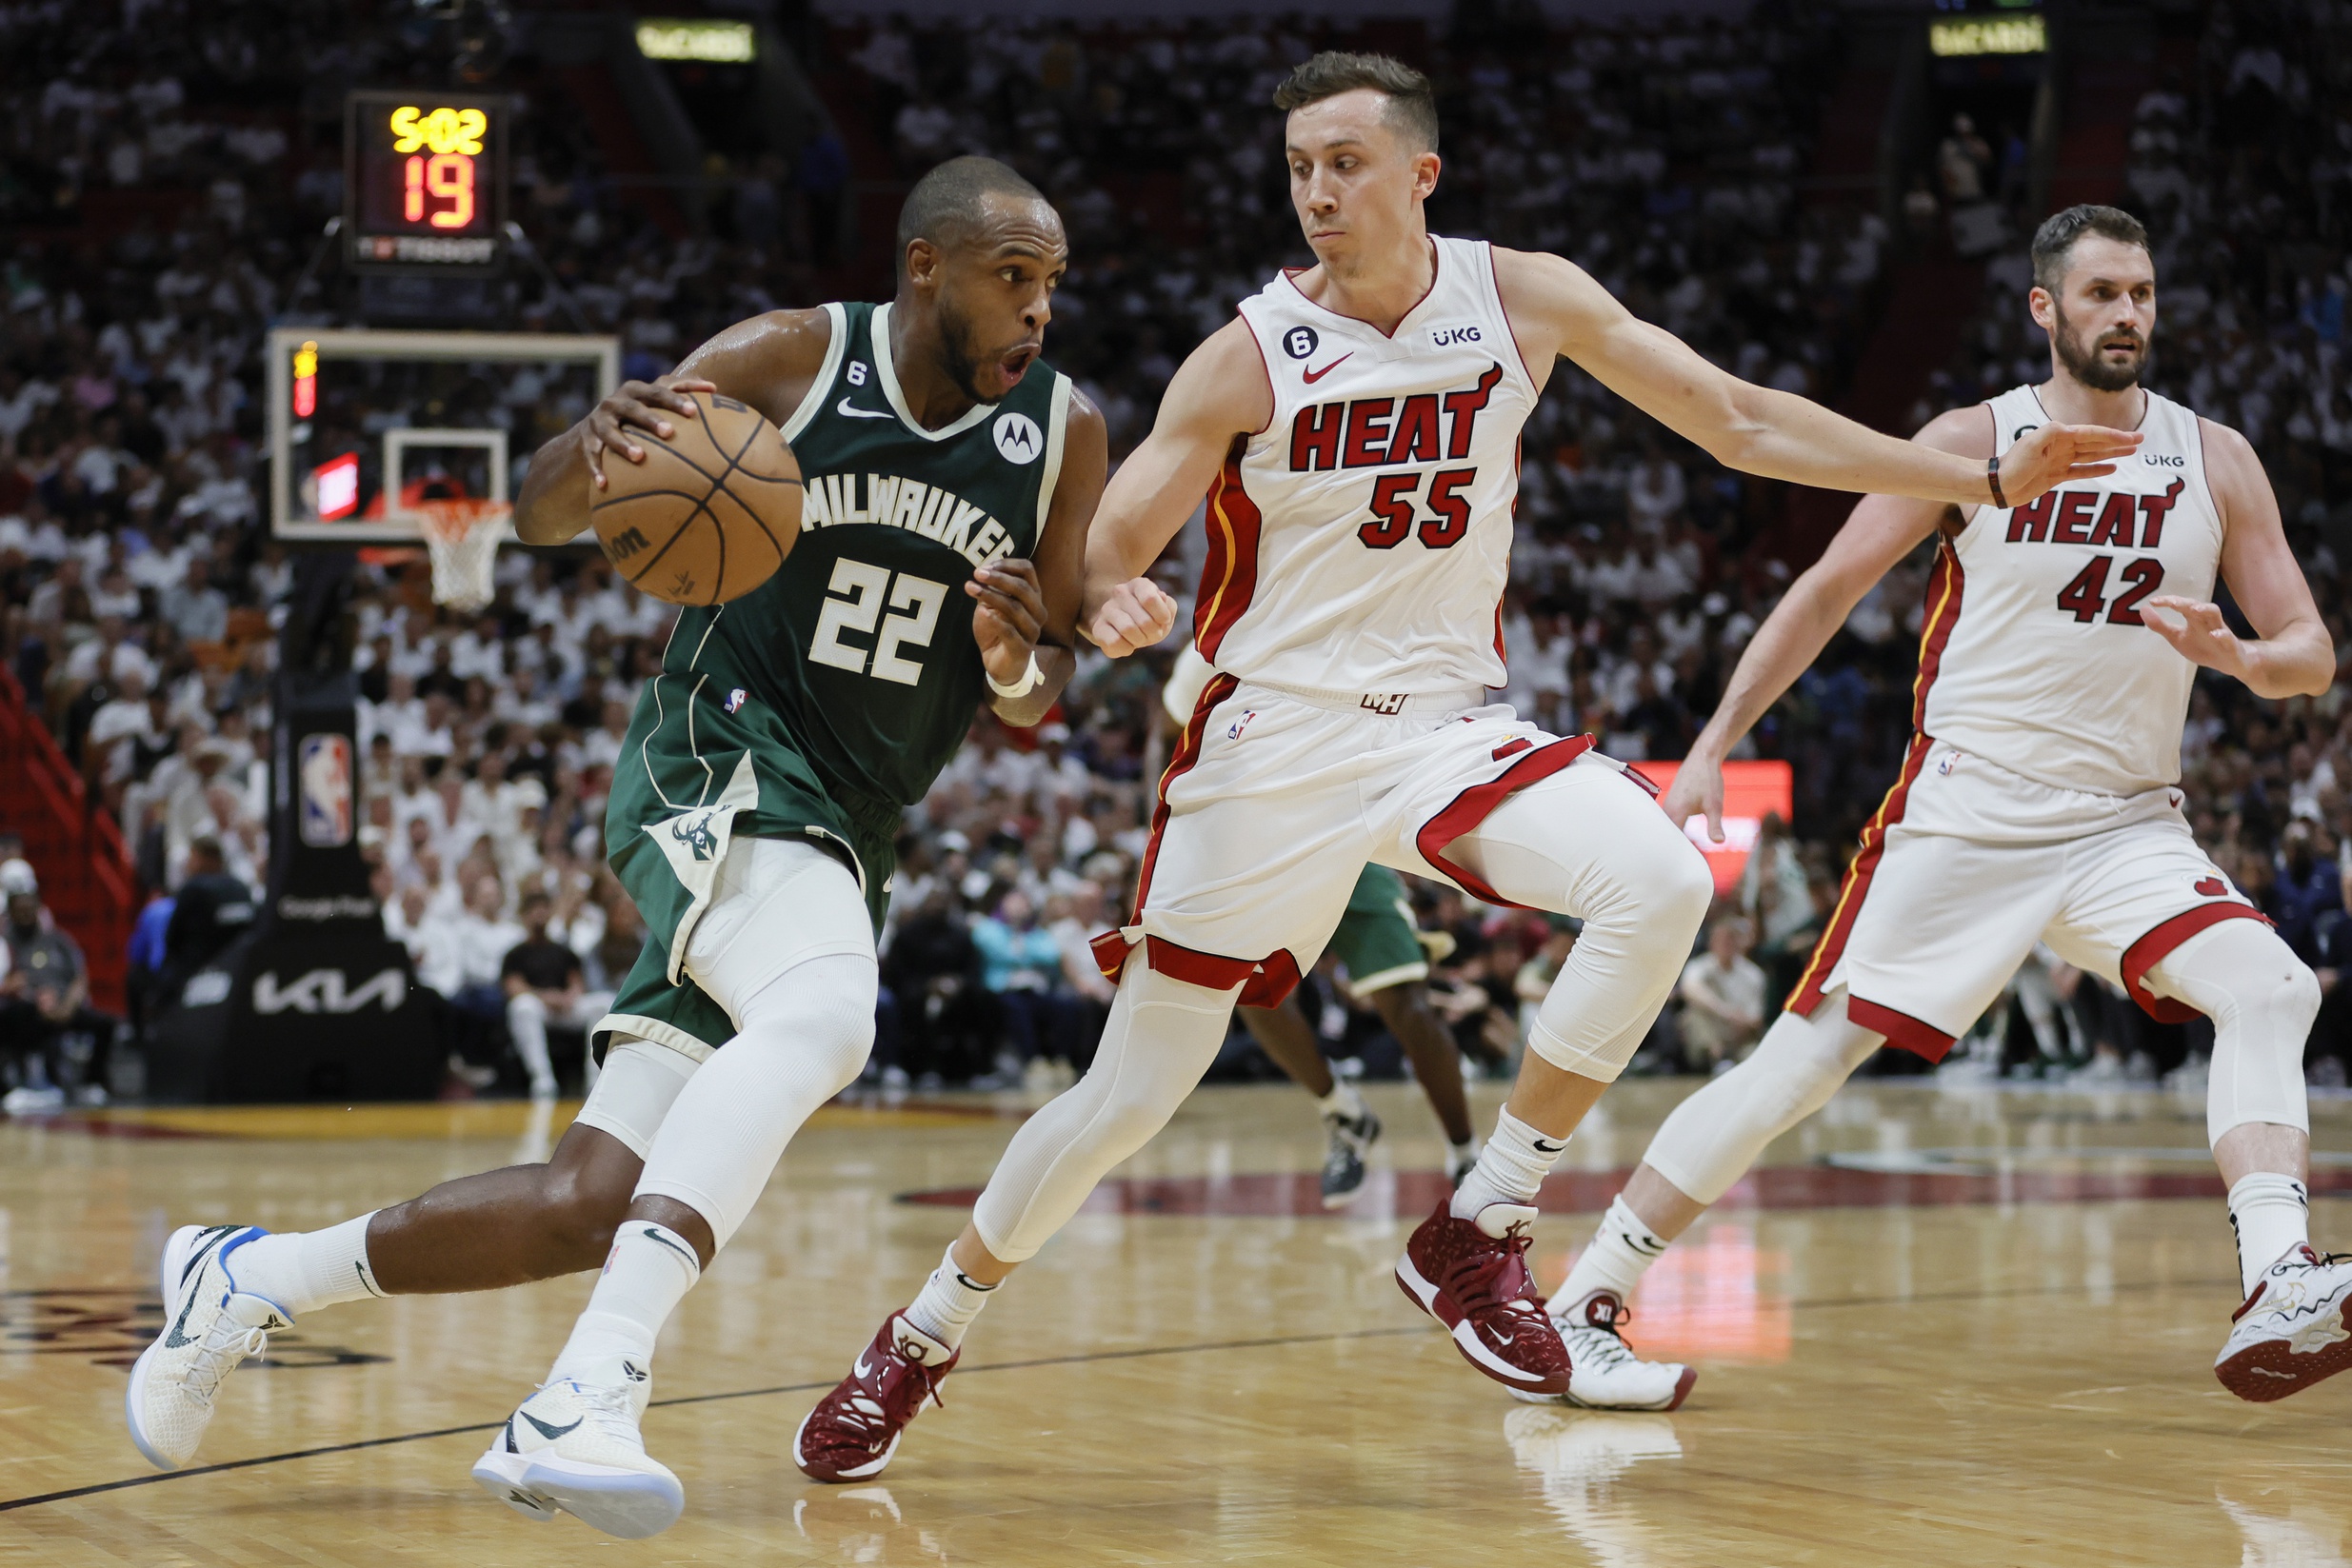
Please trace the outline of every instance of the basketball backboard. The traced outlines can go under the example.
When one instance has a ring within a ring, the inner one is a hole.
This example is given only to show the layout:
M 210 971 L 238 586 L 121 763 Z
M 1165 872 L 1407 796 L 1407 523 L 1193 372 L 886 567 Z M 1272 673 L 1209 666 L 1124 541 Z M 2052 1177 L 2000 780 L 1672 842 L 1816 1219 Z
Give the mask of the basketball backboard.
M 577 420 L 619 383 L 619 340 L 602 336 L 279 327 L 269 333 L 268 391 L 271 528 L 277 538 L 301 544 L 412 545 L 422 542 L 417 502 L 443 497 L 507 501 L 529 454 Z

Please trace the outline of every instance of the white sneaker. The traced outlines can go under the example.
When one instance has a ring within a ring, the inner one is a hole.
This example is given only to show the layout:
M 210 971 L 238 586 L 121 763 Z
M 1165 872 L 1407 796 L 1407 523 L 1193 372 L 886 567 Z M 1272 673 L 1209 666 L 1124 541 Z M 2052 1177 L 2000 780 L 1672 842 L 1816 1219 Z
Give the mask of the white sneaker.
M 291 1315 L 265 1298 L 238 1291 L 226 1260 L 233 1249 L 267 1233 L 256 1227 L 190 1225 L 175 1230 L 163 1252 L 160 1281 L 168 1326 L 134 1362 L 126 1396 L 126 1419 L 130 1438 L 142 1455 L 160 1469 L 177 1469 L 193 1458 L 211 1417 L 218 1386 L 242 1360 L 266 1350 L 268 1332 L 292 1326 Z
M 2260 1403 L 2285 1398 L 2352 1365 L 2352 1325 L 2345 1321 L 2345 1305 L 2352 1293 L 2352 1254 L 2319 1255 L 2307 1245 L 2297 1245 L 2272 1263 L 2260 1277 L 2252 1293 L 2233 1317 L 2233 1328 L 2214 1366 L 2218 1380 L 2238 1397 Z
M 674 1474 L 645 1452 L 639 1424 L 650 1394 L 648 1374 L 628 1360 L 616 1358 L 611 1383 L 568 1379 L 550 1382 L 524 1400 L 470 1472 L 477 1482 L 514 1510 L 537 1520 L 568 1511 L 597 1530 L 619 1538 L 643 1538 L 668 1528 L 682 1513 L 686 1494 Z
M 1623 1339 L 1620 1326 L 1631 1316 L 1615 1294 L 1598 1290 L 1579 1303 L 1552 1306 L 1551 1317 L 1568 1352 L 1572 1371 L 1566 1394 L 1545 1395 L 1508 1390 L 1521 1402 L 1556 1404 L 1575 1408 L 1635 1411 L 1673 1411 L 1683 1403 L 1696 1380 L 1697 1370 L 1682 1363 L 1641 1360 Z

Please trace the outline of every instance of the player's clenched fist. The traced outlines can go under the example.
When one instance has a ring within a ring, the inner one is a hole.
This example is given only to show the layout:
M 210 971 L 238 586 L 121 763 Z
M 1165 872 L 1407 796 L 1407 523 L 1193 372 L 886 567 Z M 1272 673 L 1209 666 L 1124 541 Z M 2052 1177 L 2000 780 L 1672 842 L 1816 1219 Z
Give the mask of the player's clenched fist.
M 1095 610 L 1085 628 L 1089 639 L 1109 657 L 1122 657 L 1152 645 L 1166 636 L 1174 625 L 1177 602 L 1149 579 L 1139 577 L 1118 585 Z
M 2143 441 L 2140 433 L 2099 427 L 2047 424 L 2018 439 L 2002 457 L 1999 466 L 2000 494 L 2011 506 L 2027 502 L 2064 482 L 2093 479 L 2114 472 L 2116 461 L 2134 452 Z

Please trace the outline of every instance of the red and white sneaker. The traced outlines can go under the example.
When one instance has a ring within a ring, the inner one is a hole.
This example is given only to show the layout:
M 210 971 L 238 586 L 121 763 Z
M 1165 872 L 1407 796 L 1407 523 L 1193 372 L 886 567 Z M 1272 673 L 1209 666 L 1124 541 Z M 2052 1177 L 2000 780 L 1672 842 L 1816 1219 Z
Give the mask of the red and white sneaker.
M 937 1389 L 961 1356 L 914 1326 L 902 1313 L 887 1319 L 867 1349 L 860 1354 L 849 1376 L 809 1412 L 795 1435 L 792 1456 L 799 1468 L 813 1479 L 829 1484 L 866 1479 L 881 1473 L 890 1460 L 906 1428 L 927 1401 L 941 1406 Z
M 2352 1323 L 2346 1322 L 2346 1303 L 2352 1300 L 2352 1254 L 2319 1255 L 2306 1244 L 2285 1252 L 2261 1275 L 2253 1292 L 2233 1316 L 2233 1329 L 2214 1365 L 2217 1379 L 2232 1393 L 2247 1400 L 2264 1402 L 2285 1398 L 2352 1366 Z
M 1535 1287 L 1525 1260 L 1536 1210 L 1528 1205 L 1495 1203 L 1483 1208 L 1474 1221 L 1453 1218 L 1446 1200 L 1441 1200 L 1434 1213 L 1415 1230 L 1396 1269 L 1397 1281 L 1411 1300 L 1447 1327 L 1461 1355 L 1480 1371 L 1518 1392 L 1557 1395 L 1569 1391 L 1571 1372 L 1568 1353 Z

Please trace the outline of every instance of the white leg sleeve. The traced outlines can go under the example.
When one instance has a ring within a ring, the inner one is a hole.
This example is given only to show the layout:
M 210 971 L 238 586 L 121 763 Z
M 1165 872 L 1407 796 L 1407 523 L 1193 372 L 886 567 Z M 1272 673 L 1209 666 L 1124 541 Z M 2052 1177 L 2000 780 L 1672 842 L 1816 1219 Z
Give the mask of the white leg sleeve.
M 687 1204 L 708 1221 L 722 1248 L 747 1216 L 790 1138 L 813 1111 L 856 1080 L 872 1046 L 878 982 L 870 923 L 853 875 L 839 861 L 812 845 L 793 841 L 755 840 L 733 845 L 720 878 L 721 896 L 688 939 L 688 972 L 735 1021 L 739 1031 L 694 1072 L 661 1122 L 635 1193 L 667 1197 Z
M 526 990 L 510 998 L 507 1003 L 506 1016 L 509 1036 L 533 1085 L 550 1082 L 553 1076 L 547 1036 L 548 1010 L 542 999 L 531 991 Z
M 708 1221 L 718 1247 L 724 1247 L 753 1207 L 790 1138 L 815 1110 L 856 1080 L 872 1044 L 879 973 L 872 958 L 838 954 L 809 960 L 772 978 L 762 989 L 739 1002 L 741 1032 L 696 1069 L 678 1093 L 652 1141 L 635 1196 L 659 1195 L 684 1203 Z
M 1151 971 L 1138 953 L 1128 963 L 1092 1063 L 1080 1081 L 1030 1118 L 1016 1133 L 974 1208 L 973 1222 L 990 1255 L 1006 1262 L 1025 1262 L 1074 1215 L 1101 1179 L 1147 1141 L 1198 1084 L 1225 1038 L 1237 993 L 1196 986 Z
M 1581 1076 L 1609 1082 L 1623 1071 L 1675 987 L 1714 893 L 1705 861 L 1645 791 L 1605 763 L 1587 760 L 1509 798 L 1445 853 L 1513 903 L 1583 919 L 1584 930 L 1540 1009 L 1528 1044 L 1547 1062 Z
M 2145 981 L 2154 993 L 2183 1002 L 2212 1018 L 2216 1038 L 2209 1077 L 2207 1118 L 2209 1142 L 2244 1122 L 2265 1122 L 2309 1131 L 2303 1056 L 2322 999 L 2316 977 L 2271 928 L 2253 920 L 2225 920 L 2191 937 L 2151 967 Z
M 1713 1205 L 1751 1166 L 1771 1141 L 1821 1108 L 1884 1038 L 1847 1021 L 1844 988 L 1829 994 L 1809 1019 L 1792 1012 L 1782 1012 L 1747 1060 L 1704 1085 L 1673 1111 L 1654 1138 L 1643 1160 L 1684 1195 L 1703 1204 Z

